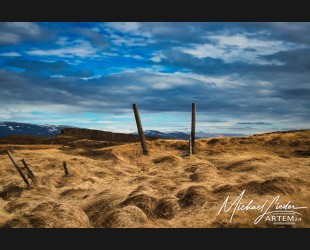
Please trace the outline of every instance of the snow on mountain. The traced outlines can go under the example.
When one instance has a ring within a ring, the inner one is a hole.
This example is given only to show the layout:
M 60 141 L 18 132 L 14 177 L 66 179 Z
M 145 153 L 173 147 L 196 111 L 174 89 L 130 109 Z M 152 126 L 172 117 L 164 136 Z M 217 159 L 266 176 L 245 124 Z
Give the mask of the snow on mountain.
M 0 137 L 4 137 L 4 136 L 21 134 L 26 135 L 32 135 L 47 136 L 58 135 L 63 128 L 69 127 L 71 126 L 57 125 L 43 125 L 31 124 L 25 123 L 9 122 L 3 121 L 5 122 L 0 122 Z

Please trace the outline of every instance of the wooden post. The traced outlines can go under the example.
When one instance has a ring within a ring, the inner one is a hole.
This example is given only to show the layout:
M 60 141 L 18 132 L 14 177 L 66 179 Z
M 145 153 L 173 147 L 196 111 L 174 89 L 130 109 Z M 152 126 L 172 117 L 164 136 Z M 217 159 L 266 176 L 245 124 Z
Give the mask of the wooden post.
M 28 166 L 25 160 L 23 159 L 21 160 L 26 169 L 27 170 L 30 177 L 33 182 L 35 182 L 36 177 L 34 175 L 30 168 Z
M 192 145 L 191 134 L 189 137 L 189 155 L 192 155 Z
M 196 153 L 195 152 L 195 134 L 196 118 L 196 103 L 192 103 L 192 117 L 191 130 L 191 134 L 192 150 L 192 154 Z
M 63 161 L 63 165 L 65 173 L 65 176 L 69 176 L 69 171 L 68 170 L 66 161 Z
M 6 151 L 12 162 L 23 179 L 27 186 L 28 188 L 30 185 L 27 179 L 18 165 L 14 159 L 13 156 L 9 150 Z
M 140 139 L 142 148 L 143 150 L 143 154 L 145 155 L 149 155 L 149 153 L 145 138 L 141 122 L 138 109 L 138 105 L 137 104 L 133 104 L 133 108 L 136 122 Z

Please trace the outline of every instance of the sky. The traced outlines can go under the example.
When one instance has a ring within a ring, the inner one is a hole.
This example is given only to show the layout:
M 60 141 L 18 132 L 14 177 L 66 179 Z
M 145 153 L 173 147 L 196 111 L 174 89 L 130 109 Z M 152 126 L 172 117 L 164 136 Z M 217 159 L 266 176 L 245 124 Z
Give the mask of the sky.
M 181 22 L 104 23 L 86 22 L 43 22 L 39 23 L 21 22 L 1 22 L 0 30 L 0 121 L 11 121 L 41 124 L 68 125 L 117 132 L 133 132 L 137 130 L 131 104 L 137 103 L 144 130 L 176 131 L 189 132 L 191 121 L 191 105 L 194 101 L 197 105 L 196 130 L 208 133 L 224 133 L 251 134 L 283 130 L 310 129 L 310 23 L 269 23 Z

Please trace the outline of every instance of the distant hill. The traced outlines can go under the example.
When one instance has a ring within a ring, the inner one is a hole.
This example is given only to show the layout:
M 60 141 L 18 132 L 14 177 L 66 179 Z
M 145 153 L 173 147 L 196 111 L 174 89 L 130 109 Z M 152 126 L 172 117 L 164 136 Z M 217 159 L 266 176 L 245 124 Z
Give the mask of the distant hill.
M 147 130 L 145 131 L 144 132 L 145 136 L 156 137 L 158 137 L 170 139 L 181 139 L 188 140 L 190 135 L 182 132 L 175 131 L 169 132 L 162 132 L 154 130 Z M 137 132 L 136 132 L 132 134 L 137 134 Z
M 47 136 L 58 135 L 63 128 L 67 128 L 71 126 L 57 125 L 39 125 L 26 123 L 10 122 L 0 122 L 0 137 L 2 137 L 10 135 L 30 135 L 43 136 Z
M 26 123 L 22 123 L 5 121 L 0 123 L 0 137 L 3 137 L 11 135 L 21 135 L 44 136 L 51 136 L 60 134 L 62 129 L 69 128 L 75 128 L 71 126 L 61 125 L 41 125 Z M 177 139 L 188 140 L 190 135 L 189 133 L 179 132 L 181 131 L 175 131 L 163 132 L 155 130 L 145 130 L 144 132 L 146 137 L 154 137 L 159 138 L 157 137 L 168 139 Z M 199 130 L 196 134 L 196 138 L 210 138 L 220 136 L 246 136 L 243 134 L 235 134 L 227 133 L 223 134 L 207 133 Z M 137 135 L 137 132 L 131 133 L 132 134 L 114 133 L 104 131 L 105 133 L 104 137 L 106 137 L 107 133 L 114 134 L 122 134 L 122 136 L 127 135 Z M 90 133 L 88 129 L 80 128 L 81 132 L 85 130 L 88 134 Z M 100 133 L 101 130 L 92 130 L 95 131 L 99 131 L 93 133 Z
M 117 133 L 106 131 L 90 129 L 80 128 L 65 128 L 61 130 L 61 134 L 64 135 L 73 136 L 79 138 L 89 139 L 94 140 L 100 140 L 118 142 L 138 142 L 139 140 L 138 136 L 133 134 Z M 155 139 L 153 138 L 148 138 L 147 136 L 147 139 Z
M 234 137 L 245 136 L 249 136 L 249 134 L 230 133 L 209 133 L 201 131 L 197 131 L 199 132 L 196 132 L 196 137 L 199 138 L 211 138 L 221 136 Z
M 154 137 L 158 137 L 170 139 L 179 139 L 188 140 L 190 135 L 189 133 L 179 132 L 181 131 L 162 132 L 155 130 L 145 130 L 144 132 L 146 136 Z M 202 131 L 198 131 L 197 133 L 196 131 L 196 138 L 210 138 L 220 136 L 228 136 L 232 137 L 237 136 L 247 136 L 244 134 L 239 134 L 227 133 L 223 134 L 215 133 L 206 133 Z M 137 134 L 137 132 L 132 133 L 135 134 Z

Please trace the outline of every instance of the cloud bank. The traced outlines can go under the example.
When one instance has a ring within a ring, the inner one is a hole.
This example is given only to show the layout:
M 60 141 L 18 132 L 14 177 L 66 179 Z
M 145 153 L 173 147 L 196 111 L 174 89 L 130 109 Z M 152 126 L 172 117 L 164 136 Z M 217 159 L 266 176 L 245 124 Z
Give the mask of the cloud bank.
M 196 101 L 198 114 L 198 129 L 208 132 L 254 133 L 281 130 L 309 128 L 310 118 L 310 23 L 151 23 L 1 23 L 0 28 L 0 120 L 11 120 L 27 122 L 40 122 L 82 126 L 117 131 L 130 131 L 135 130 L 131 108 L 131 103 L 138 103 L 147 129 L 172 130 L 187 130 L 189 125 L 191 103 Z

